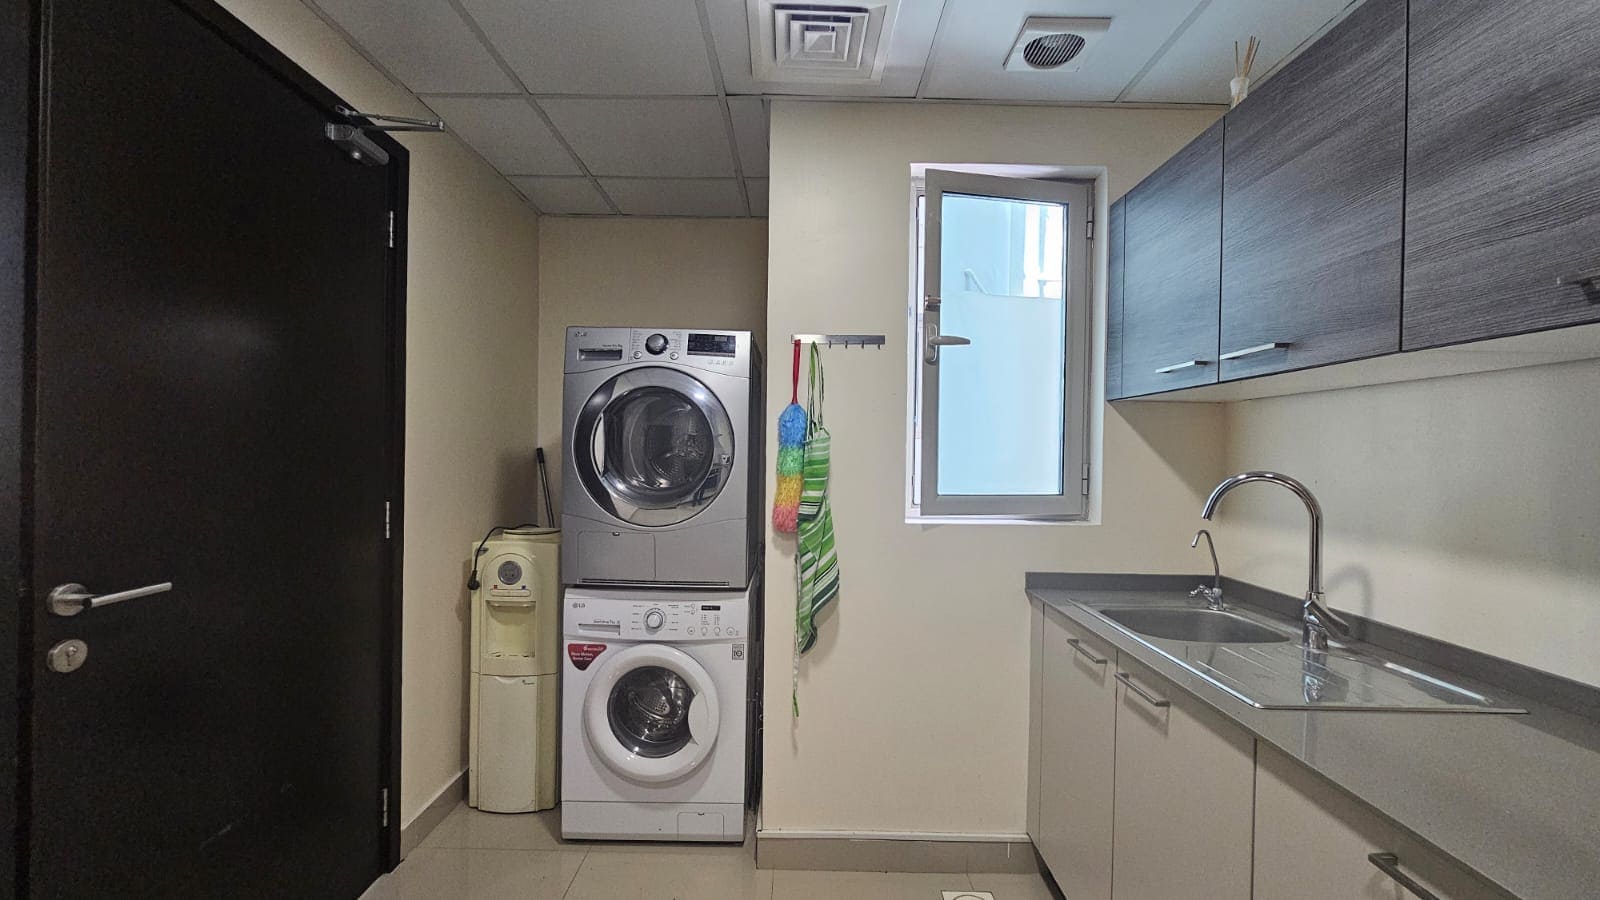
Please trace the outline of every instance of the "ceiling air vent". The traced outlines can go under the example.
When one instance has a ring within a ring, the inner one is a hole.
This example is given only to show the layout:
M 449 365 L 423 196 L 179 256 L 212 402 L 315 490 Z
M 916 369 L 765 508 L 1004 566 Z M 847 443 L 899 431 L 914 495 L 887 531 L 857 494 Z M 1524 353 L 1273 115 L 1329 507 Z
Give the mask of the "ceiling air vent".
M 753 76 L 764 81 L 874 82 L 881 79 L 885 58 L 885 41 L 892 27 L 893 4 L 863 5 L 792 3 L 779 0 L 748 0 Z
M 1107 31 L 1111 20 L 1107 18 L 1056 18 L 1034 17 L 1026 20 L 1004 63 L 1004 68 L 1009 71 L 1062 72 L 1079 71 L 1087 53 Z

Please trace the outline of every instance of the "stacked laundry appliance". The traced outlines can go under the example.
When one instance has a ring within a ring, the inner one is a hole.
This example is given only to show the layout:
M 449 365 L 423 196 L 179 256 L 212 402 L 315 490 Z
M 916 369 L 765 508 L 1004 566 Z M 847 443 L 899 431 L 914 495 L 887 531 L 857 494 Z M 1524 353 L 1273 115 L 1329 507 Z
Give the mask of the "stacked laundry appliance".
M 762 356 L 750 331 L 573 327 L 566 334 L 563 402 L 562 577 L 567 586 L 563 607 L 562 832 L 568 838 L 742 841 L 756 723 L 763 490 Z

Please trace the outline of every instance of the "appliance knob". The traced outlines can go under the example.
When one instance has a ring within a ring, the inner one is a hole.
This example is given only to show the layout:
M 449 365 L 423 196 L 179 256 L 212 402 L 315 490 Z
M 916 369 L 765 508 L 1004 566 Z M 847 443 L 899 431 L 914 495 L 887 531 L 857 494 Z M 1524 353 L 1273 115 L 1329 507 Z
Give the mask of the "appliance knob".
M 647 630 L 652 631 L 658 630 L 663 626 L 665 621 L 664 614 L 659 608 L 653 608 L 646 612 L 644 616 L 644 624 Z
M 659 355 L 667 349 L 668 345 L 668 340 L 664 334 L 657 333 L 649 336 L 645 342 L 645 348 L 651 355 Z

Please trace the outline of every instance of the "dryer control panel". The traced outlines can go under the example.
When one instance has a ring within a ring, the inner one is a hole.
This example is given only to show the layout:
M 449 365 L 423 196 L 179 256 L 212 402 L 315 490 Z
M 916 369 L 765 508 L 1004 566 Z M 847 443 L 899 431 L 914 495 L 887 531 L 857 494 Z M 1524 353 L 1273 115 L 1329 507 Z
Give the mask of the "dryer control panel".
M 660 600 L 614 600 L 590 603 L 569 600 L 567 632 L 569 636 L 594 636 L 636 641 L 684 642 L 692 641 L 743 640 L 747 638 L 748 616 L 747 608 L 742 598 L 725 602 L 715 602 L 707 600 L 675 601 L 664 598 Z

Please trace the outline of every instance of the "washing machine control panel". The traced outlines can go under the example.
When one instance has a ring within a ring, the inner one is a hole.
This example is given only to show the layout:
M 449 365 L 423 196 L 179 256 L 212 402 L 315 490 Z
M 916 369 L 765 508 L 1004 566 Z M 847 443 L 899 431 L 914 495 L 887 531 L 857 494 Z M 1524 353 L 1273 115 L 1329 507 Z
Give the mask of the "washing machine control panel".
M 648 638 L 660 640 L 713 640 L 745 637 L 746 618 L 741 607 L 737 613 L 720 603 L 696 602 L 638 602 L 630 603 L 620 625 L 621 638 Z

